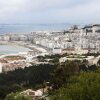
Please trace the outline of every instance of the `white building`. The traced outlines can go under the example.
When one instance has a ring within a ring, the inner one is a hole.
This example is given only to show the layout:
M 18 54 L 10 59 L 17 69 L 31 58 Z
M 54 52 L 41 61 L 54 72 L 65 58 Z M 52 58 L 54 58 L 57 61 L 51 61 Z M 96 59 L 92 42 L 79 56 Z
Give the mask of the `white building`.
M 100 32 L 100 24 L 97 24 L 93 25 L 93 29 L 92 27 L 93 33 Z
M 0 73 L 2 73 L 2 63 L 0 63 Z
M 33 57 L 34 56 L 30 55 L 26 57 L 26 61 L 28 62 L 32 62 Z
M 10 36 L 6 35 L 4 35 L 3 40 L 5 41 L 9 41 L 10 40 Z
M 60 48 L 53 48 L 53 54 L 61 54 L 62 53 L 62 49 Z
M 24 35 L 19 35 L 19 40 L 22 41 L 27 41 L 28 39 L 28 37 Z
M 36 92 L 35 90 L 35 96 L 38 97 L 39 95 L 39 97 L 43 95 L 43 92 L 41 90 L 37 90 Z

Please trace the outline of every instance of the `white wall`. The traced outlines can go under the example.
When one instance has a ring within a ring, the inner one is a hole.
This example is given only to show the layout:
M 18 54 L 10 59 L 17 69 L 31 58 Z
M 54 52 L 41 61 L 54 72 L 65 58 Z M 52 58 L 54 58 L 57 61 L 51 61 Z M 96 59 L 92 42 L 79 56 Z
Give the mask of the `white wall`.
M 0 73 L 2 73 L 2 64 L 0 62 Z

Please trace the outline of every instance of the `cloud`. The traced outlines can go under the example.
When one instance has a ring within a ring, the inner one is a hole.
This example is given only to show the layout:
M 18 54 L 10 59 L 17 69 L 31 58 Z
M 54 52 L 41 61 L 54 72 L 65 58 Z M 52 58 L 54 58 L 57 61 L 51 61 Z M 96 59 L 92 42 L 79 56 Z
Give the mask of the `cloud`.
M 99 15 L 100 9 L 100 0 L 0 0 L 0 23 L 59 23 L 63 22 L 80 23 L 85 23 L 100 22 L 100 13 Z

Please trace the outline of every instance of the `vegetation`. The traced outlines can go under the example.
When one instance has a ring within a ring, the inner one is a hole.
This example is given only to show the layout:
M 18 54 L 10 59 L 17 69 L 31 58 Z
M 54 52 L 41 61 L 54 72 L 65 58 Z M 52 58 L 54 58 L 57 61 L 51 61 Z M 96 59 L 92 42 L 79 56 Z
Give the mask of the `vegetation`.
M 100 55 L 100 53 L 89 53 L 89 52 L 86 54 L 81 54 L 84 56 L 92 56 L 96 57 Z
M 53 76 L 52 79 L 51 84 L 52 82 L 52 92 L 51 89 L 49 93 L 51 96 L 51 100 L 100 100 L 100 68 L 95 65 L 89 66 L 88 67 L 88 62 L 85 60 L 82 61 L 84 62 L 79 61 L 75 60 L 77 61 L 67 61 L 59 65 L 59 63 L 57 68 L 52 75 Z
M 75 75 L 79 75 L 81 72 L 85 72 L 86 70 L 86 72 L 90 71 L 94 71 L 97 70 L 98 67 L 95 65 L 88 66 L 87 63 L 87 62 L 85 59 L 83 62 L 76 60 L 72 61 L 67 61 L 63 63 L 59 64 L 55 64 L 57 65 L 57 69 L 52 73 L 52 78 L 51 82 L 53 86 L 53 89 L 59 89 L 63 84 L 68 82 L 71 77 Z
M 1 100 L 5 98 L 7 94 L 12 93 L 10 92 L 15 92 L 13 93 L 24 90 L 28 88 L 33 88 L 35 89 L 40 88 L 44 85 L 42 85 L 44 81 L 45 79 L 45 81 L 49 81 L 51 78 L 50 73 L 52 73 L 56 67 L 57 66 L 46 64 L 44 65 L 35 65 L 28 68 L 27 67 L 24 69 L 19 69 L 12 72 L 4 73 L 0 74 L 0 98 Z
M 26 59 L 24 57 L 20 56 L 8 56 L 4 57 L 6 60 L 11 60 L 9 61 L 17 60 L 21 60 Z
M 6 98 L 6 100 L 32 100 L 32 98 L 28 96 L 25 96 L 21 94 L 17 93 L 10 93 L 12 94 L 8 94 Z
M 70 77 L 79 73 L 79 66 L 77 62 L 75 61 L 67 61 L 61 65 L 58 65 L 57 69 L 56 69 L 52 75 L 52 79 L 51 82 L 53 85 L 53 89 L 57 89 L 63 85 L 64 83 L 68 81 Z
M 100 65 L 100 60 L 99 58 L 98 64 Z
M 83 72 L 79 74 L 81 75 L 71 77 L 69 81 L 67 82 L 69 83 L 66 83 L 58 90 L 54 92 L 53 96 L 51 96 L 51 100 L 100 100 L 100 69 L 94 72 Z
M 59 62 L 59 58 L 63 57 L 68 55 L 66 54 L 63 55 L 59 55 L 43 56 L 45 57 L 40 56 L 38 57 L 39 61 L 45 61 L 45 59 L 52 59 L 52 64 L 48 64 L 34 65 L 28 68 L 27 67 L 24 69 L 18 69 L 12 72 L 9 72 L 0 74 L 0 100 L 4 100 L 5 96 L 7 100 L 20 100 L 18 99 L 10 99 L 14 97 L 13 96 L 17 95 L 16 92 L 19 92 L 29 88 L 36 89 L 40 88 L 44 88 L 44 82 L 50 82 L 50 87 L 49 94 L 52 94 L 51 99 L 52 100 L 98 100 L 100 99 L 97 92 L 100 92 L 100 86 L 99 88 L 100 80 L 99 78 L 100 74 L 100 70 L 97 71 L 98 67 L 96 65 L 88 66 L 88 62 L 87 60 L 79 61 L 78 60 L 72 61 L 67 61 L 63 63 L 60 64 Z M 17 96 L 21 98 L 22 97 L 24 98 L 23 96 L 20 97 L 19 95 Z M 86 56 L 88 55 L 83 55 Z M 99 61 L 98 64 L 100 63 Z M 51 88 L 52 86 L 52 90 Z M 27 100 L 26 98 L 25 100 Z

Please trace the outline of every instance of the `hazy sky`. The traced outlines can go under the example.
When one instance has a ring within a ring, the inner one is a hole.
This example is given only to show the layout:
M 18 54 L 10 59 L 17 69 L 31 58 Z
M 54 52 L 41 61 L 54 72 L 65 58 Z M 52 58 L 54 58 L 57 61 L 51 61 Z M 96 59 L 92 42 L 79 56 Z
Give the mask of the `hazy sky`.
M 12 23 L 64 23 L 62 22 L 67 23 L 100 23 L 100 0 L 0 0 L 0 24 L 5 23 L 9 24 Z

